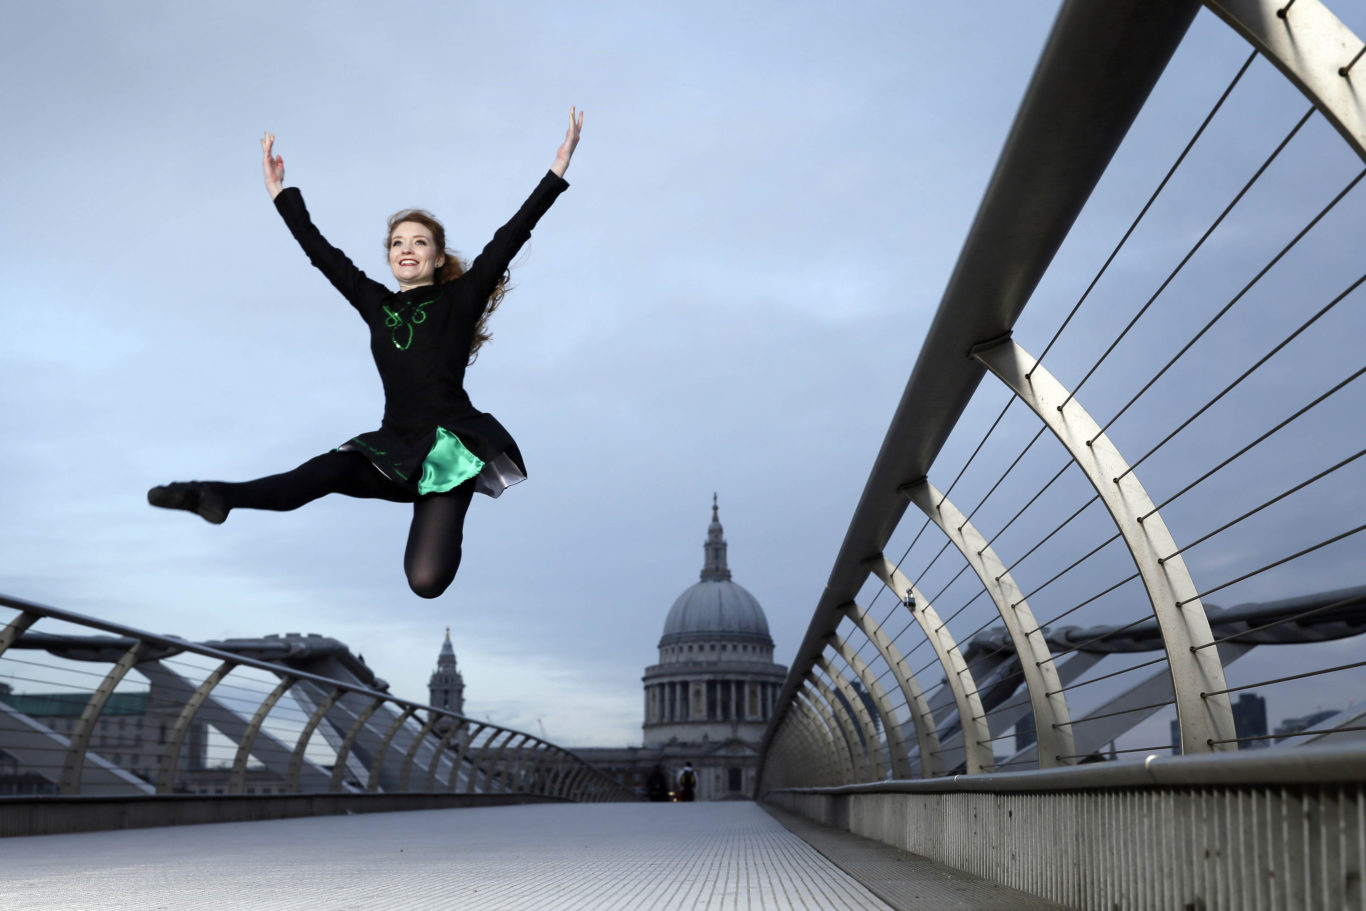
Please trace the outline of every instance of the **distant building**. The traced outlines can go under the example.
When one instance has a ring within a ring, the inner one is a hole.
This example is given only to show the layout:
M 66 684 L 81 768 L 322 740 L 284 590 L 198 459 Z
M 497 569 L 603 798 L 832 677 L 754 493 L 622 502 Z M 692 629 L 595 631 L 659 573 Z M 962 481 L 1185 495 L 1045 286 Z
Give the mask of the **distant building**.
M 1253 749 L 1264 748 L 1270 745 L 1265 699 L 1253 693 L 1242 693 L 1231 705 L 1235 726 L 1235 735 L 1239 738 L 1260 738 L 1238 741 L 1238 749 Z M 1178 720 L 1174 720 L 1169 723 L 1173 755 L 1181 755 L 1180 725 Z
M 110 695 L 91 733 L 89 748 L 117 766 L 151 784 L 156 784 L 161 754 L 180 712 L 180 704 L 154 688 L 139 692 L 115 692 Z M 0 700 L 10 709 L 34 719 L 51 731 L 65 738 L 71 737 L 93 693 L 76 691 L 47 693 L 0 694 Z M 179 780 L 183 786 L 189 773 L 205 768 L 207 748 L 207 724 L 193 721 L 182 746 Z M 0 792 L 9 787 L 9 793 L 43 793 L 43 789 L 22 791 L 0 779 Z M 62 760 L 55 757 L 50 772 L 61 768 Z M 12 774 L 25 775 L 35 770 L 19 770 L 17 763 Z M 55 787 L 55 775 L 49 774 L 46 779 Z
M 753 798 L 757 769 L 758 747 L 787 674 L 787 668 L 773 662 L 774 646 L 763 610 L 753 595 L 733 580 L 727 558 L 727 546 L 714 497 L 700 580 L 678 596 L 668 613 L 658 645 L 658 663 L 647 667 L 644 674 L 644 747 L 583 748 L 573 751 L 630 787 L 646 790 L 651 774 L 661 776 L 669 790 L 674 788 L 684 762 L 691 762 L 697 775 L 697 800 Z
M 463 714 L 464 704 L 464 685 L 463 678 L 457 667 L 456 658 L 450 638 L 450 628 L 447 626 L 445 640 L 440 651 L 436 668 L 429 680 L 429 705 L 458 714 Z M 449 723 L 438 722 L 433 729 L 439 734 L 444 734 L 449 728 Z
M 1240 749 L 1249 749 L 1264 748 L 1270 745 L 1270 741 L 1267 737 L 1268 727 L 1266 700 L 1254 693 L 1242 693 L 1232 706 L 1236 733 L 1239 738 L 1259 738 L 1250 740 L 1240 740 L 1239 745 Z

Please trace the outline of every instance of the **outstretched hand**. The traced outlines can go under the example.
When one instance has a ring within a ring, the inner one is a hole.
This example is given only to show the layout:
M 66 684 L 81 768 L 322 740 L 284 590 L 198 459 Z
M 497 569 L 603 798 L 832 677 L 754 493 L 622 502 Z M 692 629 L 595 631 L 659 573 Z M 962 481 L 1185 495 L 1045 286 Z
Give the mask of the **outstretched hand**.
M 267 131 L 265 135 L 261 140 L 263 155 L 263 169 L 266 187 L 273 201 L 283 188 L 284 168 L 282 156 L 272 156 L 275 136 Z
M 576 120 L 576 108 L 571 107 L 569 123 L 565 138 L 558 150 L 551 171 L 559 177 L 563 177 L 578 143 L 583 123 L 583 112 L 577 112 Z

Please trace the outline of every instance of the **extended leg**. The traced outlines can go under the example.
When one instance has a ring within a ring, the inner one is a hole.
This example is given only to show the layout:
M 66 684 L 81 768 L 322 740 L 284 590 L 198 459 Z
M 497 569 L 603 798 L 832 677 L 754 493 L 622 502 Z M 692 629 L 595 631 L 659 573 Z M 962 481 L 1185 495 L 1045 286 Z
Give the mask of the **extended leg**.
M 232 508 L 250 508 L 280 511 L 292 510 L 327 494 L 337 493 L 354 497 L 383 499 L 398 502 L 413 502 L 414 496 L 385 478 L 360 454 L 347 451 L 332 451 L 311 459 L 291 471 L 241 483 L 209 481 L 179 482 L 151 489 L 148 493 L 148 501 L 155 506 L 193 511 L 214 524 L 221 523 Z
M 310 459 L 291 471 L 241 483 L 209 482 L 222 497 L 228 508 L 249 508 L 280 511 L 290 511 L 326 495 L 335 493 L 358 498 L 386 499 L 395 502 L 413 502 L 414 496 L 386 478 L 361 454 L 350 451 L 332 451 Z
M 414 505 L 414 513 L 405 554 L 404 567 L 410 586 L 415 593 L 424 598 L 434 598 L 442 594 L 454 579 L 460 564 L 464 521 L 474 493 L 474 478 L 448 492 L 423 496 Z

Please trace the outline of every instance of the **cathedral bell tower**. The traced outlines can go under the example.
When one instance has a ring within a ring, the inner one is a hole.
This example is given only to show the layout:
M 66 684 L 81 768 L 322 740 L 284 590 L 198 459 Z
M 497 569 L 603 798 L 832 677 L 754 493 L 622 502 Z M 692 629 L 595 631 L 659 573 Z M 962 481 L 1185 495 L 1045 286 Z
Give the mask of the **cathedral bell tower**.
M 464 686 L 463 679 L 457 668 L 456 659 L 450 637 L 449 627 L 447 627 L 445 640 L 439 653 L 437 666 L 429 681 L 429 705 L 458 714 L 463 714 L 463 698 Z M 434 730 L 443 731 L 445 726 L 439 723 Z

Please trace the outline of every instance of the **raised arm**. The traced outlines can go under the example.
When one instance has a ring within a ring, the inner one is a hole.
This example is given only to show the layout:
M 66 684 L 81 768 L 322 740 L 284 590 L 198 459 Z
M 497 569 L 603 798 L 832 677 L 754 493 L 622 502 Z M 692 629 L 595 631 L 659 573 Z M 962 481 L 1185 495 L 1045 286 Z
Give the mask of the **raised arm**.
M 284 167 L 281 156 L 272 157 L 274 136 L 267 132 L 262 142 L 265 183 L 277 210 L 313 265 L 321 271 L 338 291 L 368 320 L 376 305 L 374 300 L 388 293 L 385 287 L 369 278 L 339 249 L 329 244 L 312 222 L 299 190 L 295 187 L 283 188 Z
M 578 142 L 584 115 L 571 107 L 570 122 L 563 142 L 549 171 L 511 219 L 497 231 L 492 239 L 474 260 L 463 279 L 473 283 L 478 299 L 487 299 L 505 273 L 512 259 L 529 238 L 533 228 L 554 201 L 569 186 L 563 177 Z

